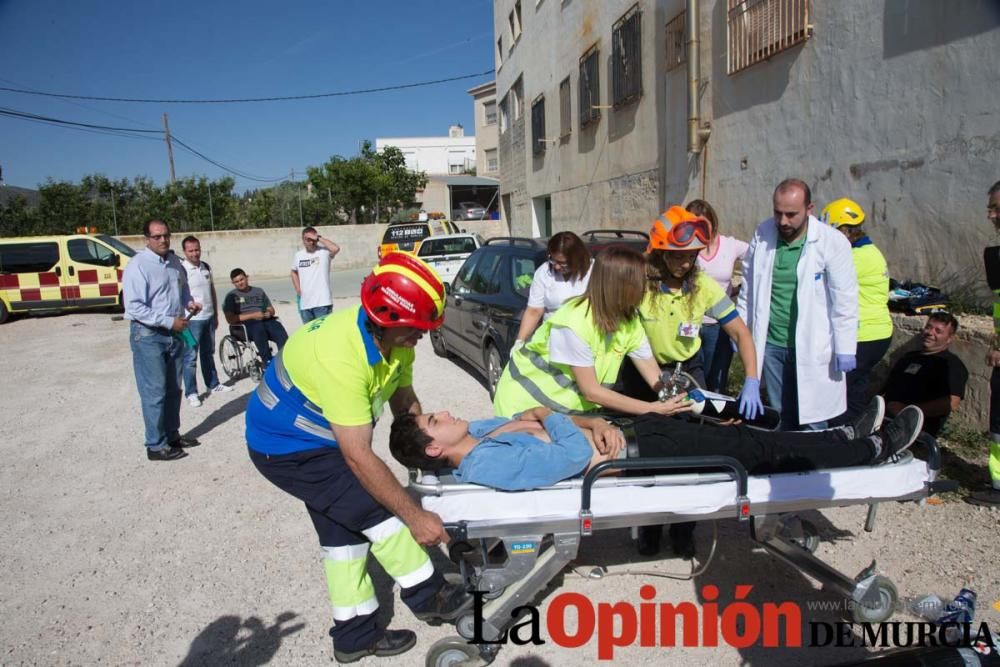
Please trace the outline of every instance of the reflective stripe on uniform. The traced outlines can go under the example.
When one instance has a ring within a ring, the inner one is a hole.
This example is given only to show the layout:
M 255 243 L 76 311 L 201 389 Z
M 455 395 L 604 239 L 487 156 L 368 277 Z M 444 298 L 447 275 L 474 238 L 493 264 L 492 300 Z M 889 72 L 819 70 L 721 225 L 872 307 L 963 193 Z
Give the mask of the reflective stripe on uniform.
M 409 588 L 429 579 L 434 573 L 434 568 L 427 553 L 413 538 L 408 528 L 397 517 L 392 517 L 361 532 L 372 542 L 371 551 L 387 573 L 403 588 Z
M 285 366 L 282 357 L 280 350 L 273 362 L 275 366 L 276 375 L 283 388 L 287 391 L 293 389 L 293 384 Z M 322 409 L 306 398 L 303 393 L 302 400 L 303 407 L 322 419 L 325 419 Z
M 521 372 L 517 365 L 516 358 L 512 357 L 508 365 L 511 378 L 541 406 L 548 408 L 556 412 L 567 414 L 584 414 L 583 410 L 575 410 L 561 404 L 552 399 L 536 384 L 529 378 Z M 558 378 L 552 378 L 558 382 Z
M 335 621 L 345 621 L 360 615 L 371 614 L 379 608 L 373 585 L 367 571 L 367 558 L 369 548 L 367 544 L 358 544 L 333 547 L 321 547 L 323 554 L 323 561 L 333 615 Z

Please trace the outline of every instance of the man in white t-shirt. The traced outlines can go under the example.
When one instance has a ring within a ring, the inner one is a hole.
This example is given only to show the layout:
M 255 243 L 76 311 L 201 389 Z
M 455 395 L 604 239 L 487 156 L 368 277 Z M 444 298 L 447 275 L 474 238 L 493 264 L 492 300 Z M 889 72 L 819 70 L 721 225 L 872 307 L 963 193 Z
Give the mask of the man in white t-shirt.
M 331 259 L 339 253 L 340 247 L 333 242 L 320 236 L 316 229 L 310 226 L 303 230 L 302 237 L 304 247 L 295 254 L 291 270 L 291 279 L 297 295 L 299 311 L 303 324 L 324 316 L 332 312 L 332 299 L 329 278 Z
M 188 402 L 192 407 L 198 407 L 202 404 L 197 385 L 197 363 L 199 355 L 201 359 L 202 376 L 208 391 L 212 393 L 222 393 L 234 391 L 231 387 L 220 383 L 214 361 L 215 338 L 214 333 L 218 326 L 218 319 L 216 311 L 217 298 L 210 267 L 207 263 L 201 261 L 200 241 L 195 236 L 186 236 L 181 243 L 185 258 L 181 262 L 187 273 L 188 285 L 192 296 L 192 300 L 202 304 L 202 310 L 194 315 L 189 322 L 188 328 L 196 343 L 195 347 L 187 347 L 182 360 L 183 382 Z

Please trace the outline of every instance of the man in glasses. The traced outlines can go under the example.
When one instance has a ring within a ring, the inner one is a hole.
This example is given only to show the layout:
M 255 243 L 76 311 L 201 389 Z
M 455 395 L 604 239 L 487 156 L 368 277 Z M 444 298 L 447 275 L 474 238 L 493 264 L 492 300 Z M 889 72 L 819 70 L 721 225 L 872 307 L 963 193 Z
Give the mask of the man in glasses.
M 339 253 L 340 247 L 328 239 L 323 238 L 313 226 L 303 229 L 302 238 L 304 247 L 296 252 L 291 269 L 291 279 L 298 298 L 298 306 L 302 322 L 305 323 L 326 315 L 332 311 L 332 299 L 329 280 L 331 259 Z
M 824 428 L 827 420 L 844 412 L 846 408 L 846 374 L 856 367 L 855 357 L 858 320 L 858 289 L 850 243 L 843 234 L 823 224 L 814 215 L 810 187 L 800 179 L 786 179 L 779 184 L 773 194 L 773 216 L 760 224 L 755 232 L 743 261 L 744 288 L 740 291 L 738 309 L 751 331 L 770 404 L 781 413 L 782 429 Z
M 154 219 L 145 223 L 143 229 L 146 245 L 126 266 L 122 280 L 125 305 L 125 319 L 130 321 L 130 345 L 133 357 L 133 365 L 145 426 L 145 443 L 148 461 L 171 461 L 187 456 L 183 449 L 201 444 L 195 439 L 182 437 L 179 432 L 180 420 L 182 361 L 186 345 L 181 335 L 188 327 L 188 318 L 202 309 L 201 304 L 193 301 L 188 287 L 187 274 L 180 260 L 170 249 L 170 232 L 166 223 Z

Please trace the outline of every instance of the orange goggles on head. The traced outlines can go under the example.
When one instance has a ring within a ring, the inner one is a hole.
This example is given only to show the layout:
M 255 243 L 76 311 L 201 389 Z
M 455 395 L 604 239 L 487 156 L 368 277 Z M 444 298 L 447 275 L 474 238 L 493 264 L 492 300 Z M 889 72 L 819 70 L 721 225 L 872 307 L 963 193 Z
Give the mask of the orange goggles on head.
M 673 206 L 653 222 L 647 252 L 655 249 L 662 250 L 695 250 L 707 247 L 711 238 L 711 224 L 704 218 L 693 214 L 678 206 Z

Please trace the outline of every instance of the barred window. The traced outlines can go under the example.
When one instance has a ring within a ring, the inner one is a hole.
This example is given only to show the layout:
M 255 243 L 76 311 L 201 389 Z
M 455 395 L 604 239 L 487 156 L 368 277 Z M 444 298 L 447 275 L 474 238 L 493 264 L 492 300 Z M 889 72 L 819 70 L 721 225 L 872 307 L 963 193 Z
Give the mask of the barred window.
M 666 26 L 666 62 L 665 66 L 667 71 L 677 68 L 686 63 L 686 11 L 683 11 L 674 18 L 669 21 Z
M 806 40 L 812 35 L 809 23 L 809 0 L 728 0 L 727 30 L 728 34 L 728 73 L 733 74 Z
M 624 105 L 642 95 L 641 67 L 641 12 L 636 4 L 625 15 L 614 24 L 612 34 L 612 102 L 614 106 Z
M 531 109 L 532 143 L 532 155 L 543 155 L 546 149 L 545 130 L 545 118 L 544 95 L 540 95 L 532 102 Z
M 580 129 L 600 119 L 599 58 L 599 52 L 598 47 L 595 43 L 579 60 L 579 119 Z

